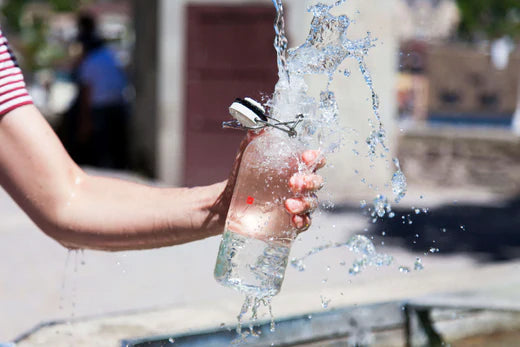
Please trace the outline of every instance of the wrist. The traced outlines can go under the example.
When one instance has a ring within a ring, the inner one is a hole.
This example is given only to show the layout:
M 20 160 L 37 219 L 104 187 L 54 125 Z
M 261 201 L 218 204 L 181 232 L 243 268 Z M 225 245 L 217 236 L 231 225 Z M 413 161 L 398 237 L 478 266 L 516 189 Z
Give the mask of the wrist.
M 232 186 L 231 188 L 226 180 L 209 186 L 201 187 L 194 189 L 201 189 L 200 195 L 201 199 L 199 205 L 202 216 L 204 216 L 201 226 L 201 230 L 211 236 L 221 234 L 223 231 L 232 195 Z

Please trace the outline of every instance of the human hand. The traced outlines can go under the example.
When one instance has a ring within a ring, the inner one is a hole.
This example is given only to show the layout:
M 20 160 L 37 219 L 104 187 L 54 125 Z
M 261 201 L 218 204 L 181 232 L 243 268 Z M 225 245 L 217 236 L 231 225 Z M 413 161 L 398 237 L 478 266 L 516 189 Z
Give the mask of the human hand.
M 315 173 L 319 169 L 325 165 L 326 161 L 318 150 L 307 150 L 302 153 L 301 159 L 308 168 L 309 172 L 297 173 L 292 176 L 289 181 L 289 187 L 294 194 L 295 192 L 295 197 L 286 199 L 285 203 L 285 207 L 288 212 L 292 214 L 291 222 L 293 226 L 301 232 L 307 230 L 311 224 L 311 220 L 310 213 L 318 207 L 318 201 L 315 192 L 323 187 L 323 178 Z
M 318 205 L 318 200 L 314 192 L 320 189 L 323 183 L 323 178 L 314 172 L 323 167 L 326 163 L 325 159 L 319 151 L 315 150 L 306 150 L 301 154 L 301 159 L 308 168 L 308 172 L 298 173 L 292 176 L 289 181 L 289 187 L 294 196 L 287 199 L 284 204 L 286 209 L 291 215 L 291 224 L 300 232 L 307 230 L 311 224 L 311 219 L 310 214 Z M 236 182 L 239 169 L 244 151 L 249 143 L 258 136 L 262 134 L 263 130 L 257 132 L 249 131 L 244 139 L 241 143 L 230 175 L 227 181 L 222 183 L 226 186 L 211 209 L 212 213 L 218 215 L 219 224 L 223 225 L 227 215 Z M 208 221 L 213 218 L 211 214 L 207 219 Z

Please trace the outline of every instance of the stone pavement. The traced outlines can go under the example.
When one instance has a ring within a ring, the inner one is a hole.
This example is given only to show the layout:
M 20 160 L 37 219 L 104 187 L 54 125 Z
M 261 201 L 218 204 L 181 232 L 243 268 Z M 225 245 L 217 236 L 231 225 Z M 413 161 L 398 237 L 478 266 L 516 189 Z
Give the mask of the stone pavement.
M 68 254 L 66 250 L 40 232 L 2 191 L 0 195 L 0 252 L 3 260 L 0 271 L 0 341 L 14 339 L 42 322 L 57 320 L 70 320 L 72 324 L 61 324 L 39 329 L 21 342 L 18 346 L 117 346 L 121 339 L 152 335 L 171 334 L 233 324 L 243 299 L 233 291 L 219 286 L 213 279 L 212 273 L 219 242 L 217 237 L 185 245 L 148 251 L 112 253 L 89 251 Z M 304 273 L 289 267 L 282 292 L 273 300 L 273 313 L 278 317 L 322 311 L 322 300 L 331 300 L 329 308 L 419 297 L 440 293 L 484 290 L 490 298 L 518 295 L 520 287 L 520 258 L 511 257 L 501 262 L 492 262 L 468 251 L 428 253 L 428 248 L 416 250 L 403 238 L 381 240 L 376 237 L 378 251 L 393 255 L 394 263 L 388 267 L 367 269 L 357 276 L 348 275 L 348 268 L 356 256 L 344 249 L 331 249 L 308 259 Z M 293 247 L 292 256 L 304 255 L 311 248 L 331 241 L 346 241 L 353 234 L 364 233 L 370 236 L 380 234 L 356 208 L 346 208 L 341 212 L 316 214 L 313 228 L 302 235 Z M 419 192 L 413 190 L 409 193 L 410 199 L 403 206 L 442 206 L 453 202 L 496 205 L 497 197 L 485 192 L 457 190 L 444 191 L 434 190 L 424 193 L 425 199 L 419 199 Z M 421 257 L 424 267 L 422 271 L 413 271 L 415 257 Z M 399 271 L 399 266 L 406 266 L 411 272 Z

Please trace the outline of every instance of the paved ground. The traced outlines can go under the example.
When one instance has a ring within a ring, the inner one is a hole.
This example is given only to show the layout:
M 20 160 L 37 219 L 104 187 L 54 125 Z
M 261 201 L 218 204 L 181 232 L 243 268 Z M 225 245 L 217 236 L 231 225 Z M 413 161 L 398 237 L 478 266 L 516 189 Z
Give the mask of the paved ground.
M 37 230 L 2 190 L 0 194 L 0 253 L 3 257 L 0 270 L 0 341 L 12 339 L 43 321 L 91 316 L 104 316 L 108 313 L 123 312 L 142 312 L 146 313 L 120 315 L 99 321 L 95 327 L 87 322 L 52 328 L 35 335 L 25 345 L 114 346 L 118 338 L 163 334 L 216 326 L 221 323 L 232 324 L 239 310 L 242 298 L 235 293 L 216 284 L 212 275 L 219 239 L 214 238 L 186 245 L 150 251 L 110 253 L 88 251 L 69 255 L 66 250 Z M 368 269 L 358 276 L 348 275 L 348 265 L 355 257 L 345 249 L 329 250 L 307 260 L 307 271 L 288 270 L 282 293 L 274 300 L 273 311 L 278 317 L 323 310 L 321 297 L 332 300 L 329 307 L 394 300 L 445 292 L 487 289 L 490 296 L 502 296 L 501 284 L 509 288 L 520 288 L 520 255 L 516 248 L 518 236 L 509 244 L 508 239 L 487 238 L 490 247 L 447 247 L 451 245 L 473 244 L 470 228 L 465 233 L 457 227 L 468 223 L 463 219 L 449 226 L 447 240 L 441 231 L 432 229 L 441 226 L 432 213 L 432 223 L 422 222 L 416 224 L 421 230 L 418 244 L 415 237 L 416 230 L 407 230 L 405 235 L 397 225 L 373 224 L 355 208 L 346 208 L 335 213 L 325 213 L 315 217 L 315 226 L 294 244 L 292 256 L 302 255 L 312 247 L 331 241 L 344 241 L 357 232 L 375 237 L 379 251 L 394 256 L 394 263 L 389 267 Z M 406 217 L 411 205 L 437 207 L 437 211 L 450 211 L 454 200 L 457 206 L 466 205 L 466 209 L 473 210 L 472 204 L 497 206 L 496 197 L 485 192 L 450 191 L 446 192 L 435 191 L 423 193 L 411 191 L 409 200 L 398 214 Z M 413 271 L 415 257 L 422 257 L 424 271 Z M 428 253 L 435 238 L 441 241 L 440 252 Z M 399 265 L 413 269 L 408 273 L 399 271 Z M 389 234 L 381 238 L 383 229 Z M 516 215 L 510 215 L 511 220 L 516 220 Z M 443 246 L 450 250 L 444 253 Z

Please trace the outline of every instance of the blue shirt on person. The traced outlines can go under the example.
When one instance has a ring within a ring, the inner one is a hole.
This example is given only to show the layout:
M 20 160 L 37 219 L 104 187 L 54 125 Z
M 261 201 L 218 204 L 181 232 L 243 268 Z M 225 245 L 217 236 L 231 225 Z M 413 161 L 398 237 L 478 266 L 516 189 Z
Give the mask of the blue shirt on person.
M 89 52 L 80 64 L 78 74 L 79 82 L 90 87 L 91 93 L 91 105 L 93 108 L 109 106 L 110 105 L 125 103 L 124 92 L 128 82 L 123 70 L 113 52 L 104 45 Z

